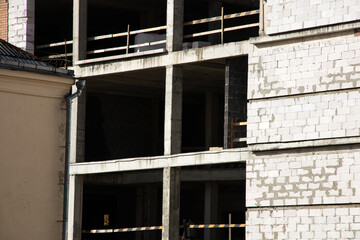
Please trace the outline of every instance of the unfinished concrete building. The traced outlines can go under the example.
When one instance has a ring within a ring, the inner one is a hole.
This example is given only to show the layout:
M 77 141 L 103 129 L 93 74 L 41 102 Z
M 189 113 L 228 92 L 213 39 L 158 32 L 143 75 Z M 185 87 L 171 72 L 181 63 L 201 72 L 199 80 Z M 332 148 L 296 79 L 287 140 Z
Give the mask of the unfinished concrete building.
M 69 200 L 66 239 L 177 239 L 182 236 L 198 239 L 255 239 L 360 239 L 360 0 L 218 0 L 137 0 L 127 1 L 105 0 L 64 0 L 51 2 L 44 0 L 1 0 L 8 3 L 8 40 L 58 66 L 74 69 L 76 79 L 86 80 L 86 91 L 73 105 L 76 126 L 72 129 L 72 157 L 70 167 Z M 206 225 L 228 223 L 237 225 Z

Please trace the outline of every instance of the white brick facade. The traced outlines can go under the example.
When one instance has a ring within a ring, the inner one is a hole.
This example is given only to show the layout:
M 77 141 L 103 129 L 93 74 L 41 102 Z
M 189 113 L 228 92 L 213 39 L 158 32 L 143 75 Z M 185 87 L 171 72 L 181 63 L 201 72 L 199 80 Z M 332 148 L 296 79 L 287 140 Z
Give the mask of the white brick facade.
M 35 0 L 9 0 L 8 29 L 8 42 L 31 53 L 34 53 L 34 41 L 35 31 L 34 33 L 35 25 Z
M 348 22 L 360 19 L 360 0 L 280 0 L 268 0 L 265 4 L 265 32 L 268 34 L 275 34 L 277 33 L 304 29 L 335 24 L 344 22 Z
M 262 98 L 298 94 L 349 88 L 360 87 L 360 36 L 356 37 L 353 33 L 348 35 L 326 40 L 311 41 L 300 44 L 282 45 L 261 49 L 249 55 L 249 71 L 248 75 L 249 81 L 248 99 Z
M 351 89 L 353 90 L 328 92 L 320 94 L 309 94 L 291 97 L 285 97 L 262 100 L 252 101 L 248 104 L 248 115 L 247 138 L 247 144 L 285 142 L 310 140 L 347 137 L 353 137 L 360 136 L 360 89 Z
M 334 206 L 328 207 L 324 206 L 304 207 L 280 208 L 252 209 L 248 209 L 247 216 L 246 239 L 256 240 L 257 239 L 329 239 L 360 239 L 360 205 L 354 205 L 352 206 Z
M 247 198 L 246 203 L 247 207 L 259 207 L 295 205 L 324 204 L 355 203 L 360 203 L 360 149 L 354 149 L 350 150 L 302 152 L 290 154 L 289 153 L 259 157 L 254 156 L 254 159 L 248 160 L 247 163 L 246 194 Z

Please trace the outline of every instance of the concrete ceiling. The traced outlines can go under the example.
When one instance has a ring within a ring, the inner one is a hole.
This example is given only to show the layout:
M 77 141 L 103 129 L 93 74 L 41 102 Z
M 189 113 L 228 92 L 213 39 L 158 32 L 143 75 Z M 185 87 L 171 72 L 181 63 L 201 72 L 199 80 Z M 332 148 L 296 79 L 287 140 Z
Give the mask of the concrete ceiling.
M 154 96 L 163 97 L 165 89 L 165 68 L 158 68 L 146 70 L 136 71 L 125 73 L 100 76 L 87 79 L 87 88 L 89 92 L 137 96 Z M 206 62 L 195 64 L 188 64 L 183 66 L 184 87 L 184 91 L 204 92 L 208 91 L 223 92 L 225 72 L 225 66 L 222 59 L 216 62 Z

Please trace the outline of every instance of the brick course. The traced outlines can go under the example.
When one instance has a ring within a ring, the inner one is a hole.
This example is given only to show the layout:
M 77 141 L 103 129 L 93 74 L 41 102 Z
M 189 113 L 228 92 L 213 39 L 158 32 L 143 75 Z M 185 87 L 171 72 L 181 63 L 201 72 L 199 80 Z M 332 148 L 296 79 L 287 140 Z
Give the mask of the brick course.
M 290 31 L 299 30 L 316 27 L 335 24 L 345 22 L 355 21 L 360 19 L 360 0 L 300 0 L 285 0 L 281 1 L 275 0 L 268 0 L 265 4 L 265 32 L 268 34 L 273 34 Z
M 326 206 L 300 207 L 257 209 L 248 209 L 247 214 L 246 239 L 262 239 L 324 239 L 360 239 L 360 205 L 351 205 L 349 206 Z
M 299 44 L 288 44 L 261 49 L 249 55 L 249 71 L 248 76 L 249 80 L 248 93 L 248 99 L 254 99 L 316 92 L 349 88 L 360 87 L 360 38 L 350 34 L 349 35 L 341 36 L 327 40 L 310 41 Z
M 8 39 L 8 0 L 0 0 L 0 38 L 7 41 Z

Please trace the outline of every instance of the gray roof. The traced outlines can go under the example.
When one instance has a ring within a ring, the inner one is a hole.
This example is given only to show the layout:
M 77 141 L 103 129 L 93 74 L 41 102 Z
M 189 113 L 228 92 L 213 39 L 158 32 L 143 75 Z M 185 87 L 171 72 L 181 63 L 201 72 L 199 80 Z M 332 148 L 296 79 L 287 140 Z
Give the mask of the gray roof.
M 0 40 L 0 66 L 8 68 L 14 68 L 23 70 L 40 72 L 58 74 L 71 76 L 72 72 L 65 69 L 60 68 L 56 68 L 51 65 L 44 62 L 35 56 L 7 42 L 1 39 Z

